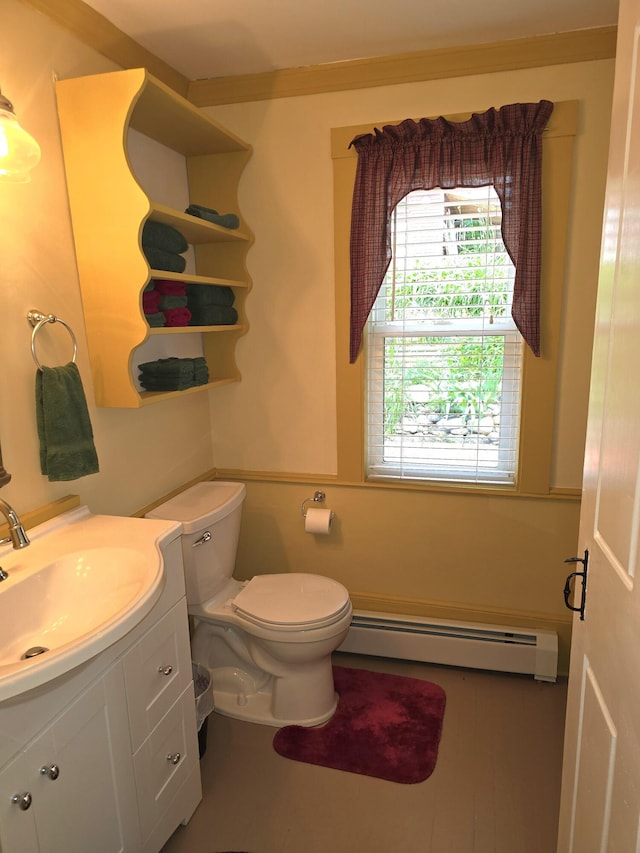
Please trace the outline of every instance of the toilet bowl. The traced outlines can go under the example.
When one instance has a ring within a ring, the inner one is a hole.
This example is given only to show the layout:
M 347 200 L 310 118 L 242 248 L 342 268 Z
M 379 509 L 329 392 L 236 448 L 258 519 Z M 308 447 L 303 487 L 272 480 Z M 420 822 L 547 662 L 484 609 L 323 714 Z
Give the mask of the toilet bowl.
M 148 517 L 176 520 L 183 525 L 182 544 L 188 610 L 195 622 L 192 637 L 192 658 L 211 670 L 215 710 L 221 714 L 257 723 L 278 726 L 293 724 L 311 726 L 326 722 L 334 712 L 338 701 L 334 690 L 331 655 L 347 635 L 353 609 L 345 586 L 325 576 L 301 572 L 258 575 L 245 582 L 233 578 L 245 486 L 240 483 L 213 481 L 196 484 L 148 513 Z

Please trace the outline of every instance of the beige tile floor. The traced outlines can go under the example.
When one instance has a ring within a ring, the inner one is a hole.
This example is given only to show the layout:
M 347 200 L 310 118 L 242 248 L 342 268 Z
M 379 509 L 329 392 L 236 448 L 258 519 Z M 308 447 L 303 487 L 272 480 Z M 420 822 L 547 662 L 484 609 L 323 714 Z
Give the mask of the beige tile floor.
M 209 718 L 208 747 L 202 762 L 203 800 L 187 826 L 178 828 L 161 853 L 215 853 L 219 851 L 247 851 L 251 853 L 555 853 L 559 797 L 566 682 L 538 683 L 532 678 L 341 654 L 335 655 L 335 664 L 396 673 L 440 683 L 448 695 L 437 767 L 431 777 L 421 784 L 404 785 L 291 761 L 278 755 L 272 748 L 273 728 L 240 722 L 214 714 Z

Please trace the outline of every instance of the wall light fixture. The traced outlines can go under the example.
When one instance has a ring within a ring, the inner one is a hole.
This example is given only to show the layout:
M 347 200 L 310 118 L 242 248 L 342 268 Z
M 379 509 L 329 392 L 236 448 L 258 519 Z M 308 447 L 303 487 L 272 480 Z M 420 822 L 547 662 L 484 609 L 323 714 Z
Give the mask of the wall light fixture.
M 13 106 L 9 100 L 0 91 L 0 181 L 7 182 L 30 182 L 30 171 L 39 163 L 41 156 L 41 150 L 35 139 L 21 127 L 17 120 Z

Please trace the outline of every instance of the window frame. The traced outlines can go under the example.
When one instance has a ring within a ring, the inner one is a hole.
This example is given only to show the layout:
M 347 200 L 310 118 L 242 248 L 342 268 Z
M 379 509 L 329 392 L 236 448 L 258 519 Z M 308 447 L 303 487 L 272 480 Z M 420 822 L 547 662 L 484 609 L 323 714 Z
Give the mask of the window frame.
M 495 491 L 537 495 L 550 494 L 553 457 L 557 375 L 560 341 L 566 246 L 567 241 L 574 142 L 578 118 L 578 101 L 555 103 L 549 123 L 543 134 L 542 185 L 542 205 L 541 338 L 541 355 L 537 359 L 526 345 L 523 354 L 521 411 L 518 470 L 515 485 L 503 484 L 445 483 L 419 479 L 385 478 L 385 484 L 450 490 Z M 401 123 L 397 120 L 366 125 L 331 129 L 331 142 L 334 173 L 335 280 L 336 332 L 336 366 L 338 478 L 347 483 L 377 485 L 379 480 L 369 480 L 365 475 L 366 453 L 366 391 L 365 360 L 362 351 L 353 364 L 349 364 L 350 272 L 349 244 L 350 240 L 351 205 L 357 162 L 357 153 L 347 146 L 357 134 L 373 132 L 374 127 Z M 465 121 L 471 117 L 472 112 L 445 116 L 452 121 Z

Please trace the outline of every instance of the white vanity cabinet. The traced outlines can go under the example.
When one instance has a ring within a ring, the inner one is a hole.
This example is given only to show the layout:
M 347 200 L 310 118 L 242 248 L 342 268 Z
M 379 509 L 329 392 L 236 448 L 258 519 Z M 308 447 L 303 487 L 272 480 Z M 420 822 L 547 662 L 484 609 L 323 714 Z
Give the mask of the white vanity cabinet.
M 174 527 L 171 540 L 160 545 L 165 563 L 165 582 L 161 597 L 141 623 L 121 640 L 84 665 L 46 685 L 0 704 L 0 851 L 8 853 L 157 853 L 178 825 L 188 820 L 202 797 L 188 627 L 180 543 Z
M 58 853 L 62 851 L 90 851 L 94 853 L 113 853 L 140 848 L 140 842 L 135 805 L 135 782 L 128 757 L 129 751 L 129 736 L 124 682 L 120 665 L 116 665 L 85 691 L 49 726 L 25 746 L 23 750 L 0 774 L 0 834 L 3 852 L 38 853 Z

